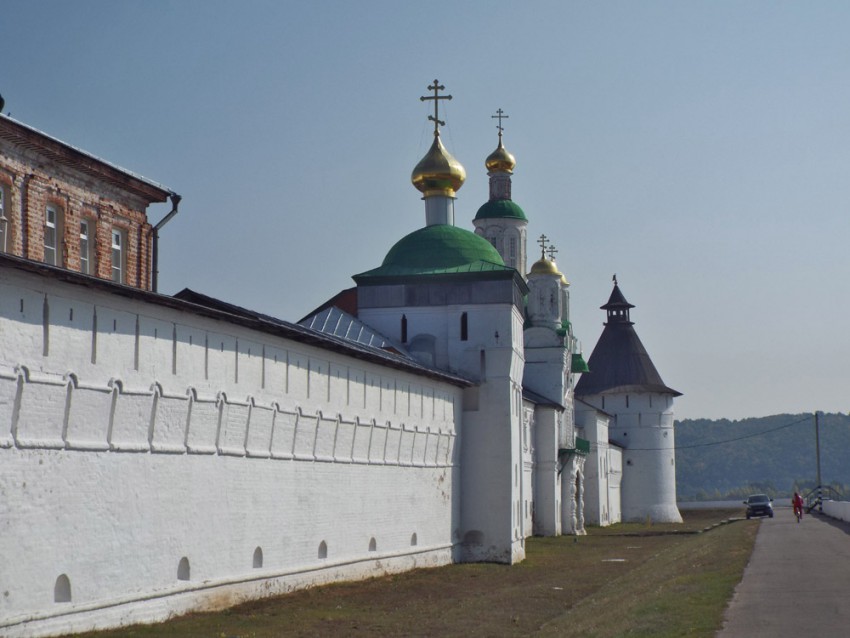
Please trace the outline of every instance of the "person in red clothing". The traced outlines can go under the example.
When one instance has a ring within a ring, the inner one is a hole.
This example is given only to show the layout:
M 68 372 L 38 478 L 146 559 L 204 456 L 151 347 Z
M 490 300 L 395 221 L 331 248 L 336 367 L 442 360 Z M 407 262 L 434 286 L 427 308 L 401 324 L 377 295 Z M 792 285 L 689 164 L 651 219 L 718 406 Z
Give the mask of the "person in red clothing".
M 798 522 L 802 519 L 803 513 L 803 500 L 800 494 L 795 490 L 792 500 L 792 504 L 794 511 L 794 513 L 797 518 Z

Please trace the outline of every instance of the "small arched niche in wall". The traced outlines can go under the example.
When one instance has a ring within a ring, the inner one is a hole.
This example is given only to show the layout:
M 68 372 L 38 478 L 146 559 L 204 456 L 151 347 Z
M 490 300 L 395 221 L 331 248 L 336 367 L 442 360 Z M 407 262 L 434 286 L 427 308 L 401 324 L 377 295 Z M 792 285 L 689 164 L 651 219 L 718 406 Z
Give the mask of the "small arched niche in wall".
M 318 559 L 326 559 L 328 554 L 328 550 L 326 542 L 322 541 L 319 546 L 318 551 Z
M 179 562 L 178 566 L 177 575 L 178 580 L 186 581 L 190 580 L 190 565 L 189 561 L 187 557 L 182 557 Z
M 255 549 L 253 555 L 253 560 L 252 562 L 253 568 L 263 568 L 263 553 L 262 548 L 258 546 Z
M 54 602 L 58 603 L 71 602 L 72 598 L 71 593 L 71 586 L 69 578 L 66 574 L 61 574 L 56 580 L 54 587 Z
M 369 544 L 368 551 L 373 552 L 375 552 L 377 548 L 376 541 L 377 540 L 373 537 L 369 540 Z
M 410 545 L 413 546 L 417 546 L 418 544 L 418 538 L 416 533 L 413 533 L 410 540 Z

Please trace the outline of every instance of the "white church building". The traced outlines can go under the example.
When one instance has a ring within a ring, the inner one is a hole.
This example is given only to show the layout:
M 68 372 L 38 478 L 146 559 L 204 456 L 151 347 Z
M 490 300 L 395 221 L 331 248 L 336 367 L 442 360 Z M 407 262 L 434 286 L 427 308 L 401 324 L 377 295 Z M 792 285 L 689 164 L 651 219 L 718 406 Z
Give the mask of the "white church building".
M 664 385 L 634 331 L 628 304 L 616 284 L 608 304 L 606 329 L 585 365 L 569 320 L 569 286 L 541 235 L 540 258 L 528 268 L 528 218 L 510 196 L 515 161 L 501 141 L 484 162 L 490 178 L 489 199 L 477 210 L 471 231 L 455 224 L 455 198 L 465 179 L 465 169 L 442 145 L 437 107 L 442 87 L 433 82 L 434 142 L 411 176 L 424 201 L 424 224 L 390 247 L 381 265 L 353 276 L 355 287 L 337 294 L 298 323 L 285 322 L 187 289 L 171 297 L 154 292 L 155 231 L 146 220 L 146 205 L 177 194 L 0 115 L 0 434 L 0 636 L 45 636 L 163 619 L 193 610 L 218 608 L 307 586 L 463 561 L 519 562 L 529 535 L 584 534 L 586 524 L 604 525 L 622 520 L 681 521 L 676 508 L 672 390 Z M 85 270 L 84 250 L 118 236 L 133 242 L 134 252 L 100 251 L 114 265 Z M 138 225 L 124 236 L 110 231 L 114 209 L 132 210 Z M 116 266 L 134 274 L 134 280 L 113 280 Z M 31 177 L 35 167 L 55 169 L 40 179 Z M 39 248 L 53 238 L 54 252 Z

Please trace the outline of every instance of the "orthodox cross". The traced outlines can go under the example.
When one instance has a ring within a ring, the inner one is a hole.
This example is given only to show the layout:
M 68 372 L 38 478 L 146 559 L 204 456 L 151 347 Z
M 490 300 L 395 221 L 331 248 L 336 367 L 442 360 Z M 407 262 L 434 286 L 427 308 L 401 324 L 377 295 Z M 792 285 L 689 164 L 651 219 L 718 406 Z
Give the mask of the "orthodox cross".
M 618 284 L 616 273 L 615 273 L 612 278 L 614 285 L 617 286 Z
M 541 235 L 537 242 L 541 247 L 541 258 L 545 258 L 546 246 L 549 241 L 548 237 L 545 236 L 545 234 L 541 234 Z
M 446 123 L 438 118 L 438 110 L 439 100 L 451 100 L 453 95 L 439 95 L 438 91 L 445 90 L 444 86 L 439 84 L 438 80 L 436 78 L 431 86 L 427 86 L 428 90 L 435 92 L 433 96 L 421 96 L 419 100 L 424 101 L 434 100 L 434 116 L 429 115 L 428 120 L 434 122 L 434 132 L 435 136 L 439 136 L 439 126 L 444 125 Z
M 553 245 L 550 245 L 546 250 L 547 253 L 548 251 L 550 261 L 555 261 L 555 256 L 558 252 L 557 248 Z
M 503 131 L 502 122 L 503 119 L 507 119 L 510 117 L 504 113 L 504 111 L 500 108 L 496 111 L 496 115 L 491 116 L 492 119 L 498 119 L 497 128 L 499 132 L 498 134 L 501 141 Z

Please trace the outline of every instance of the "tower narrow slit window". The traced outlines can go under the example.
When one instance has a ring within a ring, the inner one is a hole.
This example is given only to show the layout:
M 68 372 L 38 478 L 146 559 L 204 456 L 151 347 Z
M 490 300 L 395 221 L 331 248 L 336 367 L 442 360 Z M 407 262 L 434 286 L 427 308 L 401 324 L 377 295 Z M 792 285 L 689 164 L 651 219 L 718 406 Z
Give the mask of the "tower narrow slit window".
M 460 329 L 460 340 L 464 341 L 468 340 L 468 315 L 465 311 L 461 314 Z
M 407 343 L 408 333 L 407 328 L 408 328 L 406 315 L 403 315 L 401 319 L 401 343 Z

